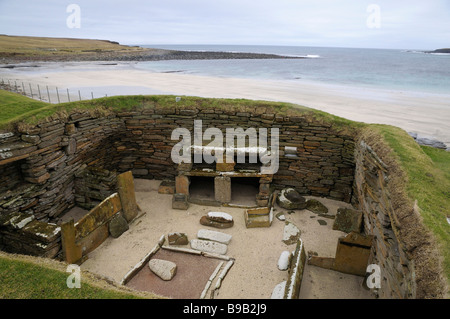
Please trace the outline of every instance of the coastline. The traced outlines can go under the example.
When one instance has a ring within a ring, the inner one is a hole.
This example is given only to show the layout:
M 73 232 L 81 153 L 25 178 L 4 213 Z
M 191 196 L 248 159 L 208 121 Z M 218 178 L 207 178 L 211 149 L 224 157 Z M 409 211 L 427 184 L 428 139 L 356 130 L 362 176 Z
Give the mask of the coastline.
M 141 48 L 141 51 L 131 52 L 119 52 L 109 51 L 90 53 L 62 55 L 57 54 L 53 55 L 44 55 L 40 54 L 28 55 L 0 55 L 0 62 L 3 68 L 14 67 L 15 64 L 28 63 L 53 62 L 133 62 L 175 60 L 206 60 L 229 59 L 301 59 L 306 58 L 301 56 L 283 55 L 262 53 L 240 52 L 212 51 L 187 51 L 145 48 Z
M 448 127 L 450 94 L 440 94 L 368 88 L 322 83 L 304 80 L 269 80 L 206 76 L 177 73 L 156 73 L 137 67 L 137 62 L 106 61 L 86 62 L 32 62 L 33 67 L 18 67 L 11 69 L 1 69 L 0 77 L 4 79 L 13 79 L 19 83 L 22 82 L 51 87 L 51 102 L 57 102 L 55 87 L 72 92 L 72 100 L 78 100 L 78 89 L 83 99 L 115 95 L 156 94 L 163 94 L 207 97 L 216 98 L 242 98 L 256 100 L 267 100 L 293 103 L 316 109 L 354 121 L 392 125 L 428 138 L 434 138 L 450 146 L 450 131 Z M 67 102 L 67 96 L 61 96 L 61 102 Z

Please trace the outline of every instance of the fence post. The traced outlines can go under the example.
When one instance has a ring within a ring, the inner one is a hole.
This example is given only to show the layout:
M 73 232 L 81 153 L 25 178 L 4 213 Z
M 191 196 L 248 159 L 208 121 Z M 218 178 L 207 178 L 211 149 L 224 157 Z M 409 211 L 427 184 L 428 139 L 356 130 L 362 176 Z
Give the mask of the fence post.
M 60 103 L 60 99 L 58 89 L 56 86 L 56 91 L 57 95 L 58 103 Z
M 68 102 L 70 102 L 70 99 L 68 87 L 66 90 L 67 90 Z
M 33 94 L 32 90 L 31 83 L 29 83 L 30 92 L 31 96 L 31 98 L 33 98 Z
M 79 100 L 81 101 L 80 89 L 79 91 L 78 89 Z
M 40 89 L 39 84 L 36 86 L 38 87 L 39 99 L 42 101 Z
M 50 104 L 51 102 L 49 93 L 48 86 L 46 86 L 47 90 L 48 98 Z
M 26 92 L 24 87 L 24 83 L 22 81 L 23 94 L 26 95 Z

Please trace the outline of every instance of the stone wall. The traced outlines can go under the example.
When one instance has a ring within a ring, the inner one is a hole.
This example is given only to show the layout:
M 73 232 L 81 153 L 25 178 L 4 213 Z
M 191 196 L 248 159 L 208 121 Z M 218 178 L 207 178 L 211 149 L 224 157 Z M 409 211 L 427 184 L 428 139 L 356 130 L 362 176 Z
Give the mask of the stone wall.
M 75 205 L 83 208 L 87 210 L 90 210 L 102 202 L 103 200 L 117 191 L 117 187 L 116 183 L 117 179 L 117 174 L 113 171 L 91 166 L 84 169 L 80 169 L 75 175 Z
M 380 298 L 442 298 L 443 294 L 441 271 L 437 257 L 440 254 L 436 252 L 429 234 L 424 227 L 417 208 L 404 197 L 404 184 L 400 181 L 404 178 L 388 148 L 382 144 L 379 136 L 371 134 L 361 134 L 356 146 L 355 157 L 356 164 L 355 179 L 355 192 L 354 203 L 364 212 L 364 232 L 374 236 L 374 240 L 371 257 L 368 263 L 380 266 L 381 274 L 380 288 L 375 291 Z
M 70 114 L 45 120 L 35 125 L 17 125 L 14 131 L 0 133 L 0 215 L 5 216 L 15 213 L 32 215 L 34 220 L 50 224 L 75 205 L 91 208 L 94 204 L 114 191 L 114 186 L 108 185 L 96 191 L 85 172 L 94 166 L 98 171 L 123 172 L 131 170 L 136 178 L 174 180 L 178 169 L 171 159 L 171 148 L 180 141 L 171 141 L 171 133 L 176 128 L 182 127 L 193 131 L 194 119 L 203 120 L 203 131 L 210 127 L 216 127 L 225 132 L 226 128 L 269 128 L 280 128 L 280 164 L 278 172 L 274 177 L 272 185 L 278 188 L 292 186 L 305 195 L 316 195 L 349 202 L 351 198 L 354 170 L 353 154 L 354 146 L 353 137 L 339 132 L 328 123 L 317 121 L 294 109 L 289 115 L 278 113 L 274 108 L 252 106 L 245 109 L 225 109 L 218 107 L 201 106 L 188 108 L 177 106 L 174 100 L 173 107 L 160 107 L 152 105 L 127 111 L 110 111 L 106 112 L 74 111 Z M 289 154 L 284 153 L 285 146 L 290 147 Z M 0 226 L 0 233 L 5 229 Z M 111 175 L 103 178 L 109 180 Z
M 354 162 L 353 158 L 354 146 L 353 137 L 339 132 L 331 128 L 331 124 L 314 122 L 301 115 L 293 115 L 289 116 L 277 114 L 273 110 L 257 109 L 245 112 L 233 111 L 225 111 L 221 109 L 149 109 L 138 112 L 119 113 L 118 117 L 124 121 L 126 129 L 123 138 L 114 144 L 118 155 L 117 166 L 119 170 L 132 170 L 136 177 L 155 179 L 173 179 L 177 173 L 176 167 L 170 157 L 172 148 L 178 141 L 171 141 L 171 134 L 174 129 L 180 127 L 186 128 L 193 133 L 194 119 L 203 121 L 203 131 L 210 127 L 220 128 L 224 133 L 227 128 L 268 128 L 279 128 L 280 138 L 280 161 L 279 170 L 274 176 L 272 185 L 280 189 L 287 186 L 295 187 L 301 194 L 320 196 L 348 202 L 351 200 L 354 168 Z M 297 148 L 296 153 L 288 156 L 284 153 L 285 146 Z
M 424 277 L 428 267 L 419 256 L 425 253 L 408 239 L 404 221 L 411 217 L 399 219 L 399 215 L 403 208 L 399 202 L 393 180 L 397 173 L 378 148 L 374 147 L 379 136 L 369 139 L 361 134 L 337 128 L 331 124 L 295 109 L 282 113 L 271 107 L 255 104 L 240 109 L 213 107 L 204 102 L 189 107 L 177 105 L 174 100 L 172 107 L 160 107 L 154 104 L 125 111 L 120 110 L 98 113 L 75 111 L 63 117 L 48 120 L 33 126 L 19 125 L 13 132 L 0 132 L 0 245 L 3 250 L 49 256 L 53 256 L 60 247 L 58 227 L 51 222 L 75 205 L 87 204 L 87 208 L 114 190 L 113 185 L 108 185 L 111 175 L 103 176 L 106 186 L 96 191 L 86 174 L 91 169 L 110 174 L 132 171 L 135 178 L 174 180 L 178 173 L 176 164 L 171 161 L 171 148 L 180 141 L 171 141 L 171 133 L 176 128 L 186 128 L 192 132 L 195 120 L 203 120 L 203 132 L 209 127 L 216 127 L 225 132 L 225 128 L 279 128 L 280 138 L 280 160 L 278 172 L 273 176 L 272 185 L 277 188 L 294 187 L 300 194 L 319 196 L 352 203 L 364 212 L 364 232 L 375 237 L 371 262 L 380 265 L 382 273 L 381 289 L 377 292 L 381 298 L 437 297 L 434 288 L 425 284 Z M 408 207 L 407 215 L 417 216 L 416 212 Z M 42 229 L 47 229 L 44 236 L 39 236 Z

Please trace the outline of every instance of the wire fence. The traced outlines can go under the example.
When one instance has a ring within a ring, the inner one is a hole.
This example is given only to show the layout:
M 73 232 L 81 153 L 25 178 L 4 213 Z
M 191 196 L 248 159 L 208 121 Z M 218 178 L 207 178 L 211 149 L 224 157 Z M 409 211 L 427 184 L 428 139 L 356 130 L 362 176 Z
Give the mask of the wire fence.
M 82 94 L 80 90 L 71 91 L 67 88 L 59 88 L 55 86 L 41 85 L 33 83 L 1 78 L 0 85 L 0 89 L 1 89 L 16 93 L 38 100 L 50 103 L 60 103 L 87 100 L 102 97 L 107 97 L 107 94 L 102 96 L 98 96 L 94 97 L 94 93 L 92 90 L 89 95 Z

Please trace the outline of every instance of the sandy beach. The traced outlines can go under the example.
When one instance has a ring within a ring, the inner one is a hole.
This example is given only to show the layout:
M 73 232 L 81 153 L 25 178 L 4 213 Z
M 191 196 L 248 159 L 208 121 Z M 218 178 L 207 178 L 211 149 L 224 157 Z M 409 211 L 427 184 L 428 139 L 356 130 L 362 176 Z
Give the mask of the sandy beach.
M 32 63 L 41 67 L 22 67 L 0 70 L 0 77 L 5 80 L 24 82 L 26 91 L 30 82 L 34 87 L 38 84 L 43 88 L 48 85 L 52 103 L 57 102 L 56 87 L 58 87 L 61 102 L 68 102 L 67 92 L 68 88 L 71 101 L 79 99 L 78 90 L 82 99 L 116 95 L 143 94 L 166 94 L 224 98 L 239 98 L 288 102 L 306 106 L 355 121 L 385 124 L 397 126 L 409 132 L 414 132 L 426 137 L 433 137 L 450 146 L 450 131 L 448 123 L 450 116 L 450 94 L 436 94 L 416 92 L 387 90 L 327 84 L 302 80 L 287 80 L 281 81 L 203 76 L 179 73 L 155 73 L 140 68 L 136 62 L 124 63 L 74 62 L 64 63 Z M 48 96 L 43 91 L 42 96 Z

